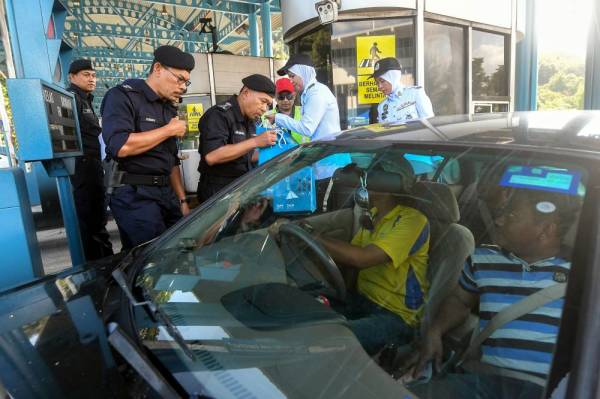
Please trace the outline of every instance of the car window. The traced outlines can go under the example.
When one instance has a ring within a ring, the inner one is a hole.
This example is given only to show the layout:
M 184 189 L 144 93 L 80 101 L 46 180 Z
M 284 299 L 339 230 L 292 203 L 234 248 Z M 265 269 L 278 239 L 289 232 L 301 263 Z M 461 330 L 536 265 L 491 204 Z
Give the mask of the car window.
M 380 142 L 374 144 L 348 142 L 303 146 L 262 167 L 189 218 L 150 249 L 143 258 L 135 289 L 154 301 L 170 317 L 195 357 L 187 357 L 163 324 L 154 322 L 137 309 L 135 315 L 140 340 L 186 390 L 216 397 L 233 397 L 244 392 L 248 397 L 337 396 L 382 397 L 413 394 L 419 397 L 486 397 L 539 397 L 550 369 L 564 304 L 560 289 L 568 282 L 581 206 L 584 202 L 590 167 L 580 160 L 528 152 L 456 147 L 437 151 Z M 557 286 L 558 294 L 539 306 L 498 327 L 464 358 L 472 332 L 483 332 L 497 314 L 545 288 Z M 440 370 L 432 361 L 439 354 Z M 413 375 L 416 364 L 424 367 Z

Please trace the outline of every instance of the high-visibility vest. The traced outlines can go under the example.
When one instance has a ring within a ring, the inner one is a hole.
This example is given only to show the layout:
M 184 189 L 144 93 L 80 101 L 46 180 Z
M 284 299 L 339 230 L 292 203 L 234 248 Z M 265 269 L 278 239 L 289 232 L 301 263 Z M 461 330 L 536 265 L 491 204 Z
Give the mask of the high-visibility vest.
M 291 135 L 294 140 L 299 144 L 310 142 L 310 137 L 308 137 L 294 131 L 290 131 Z M 302 117 L 302 113 L 301 106 L 294 106 L 294 119 L 299 121 Z

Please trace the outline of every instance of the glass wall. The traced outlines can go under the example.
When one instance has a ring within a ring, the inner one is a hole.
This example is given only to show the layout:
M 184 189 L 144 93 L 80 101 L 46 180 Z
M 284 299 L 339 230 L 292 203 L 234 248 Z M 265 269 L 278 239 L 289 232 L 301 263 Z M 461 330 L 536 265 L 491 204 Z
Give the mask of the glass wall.
M 415 55 L 414 23 L 412 17 L 405 18 L 359 21 L 338 22 L 334 24 L 331 37 L 331 51 L 332 57 L 334 93 L 338 99 L 343 129 L 368 124 L 370 111 L 383 99 L 383 95 L 377 90 L 374 80 L 369 78 L 373 71 L 373 65 L 379 59 L 387 57 L 396 57 L 402 65 L 403 83 L 408 86 L 414 85 Z
M 509 53 L 510 45 L 508 36 L 500 34 L 476 30 L 472 30 L 472 92 L 474 101 L 486 100 L 499 101 L 508 101 L 508 77 Z
M 315 67 L 317 74 L 317 80 L 322 83 L 328 85 L 331 89 L 331 26 L 324 26 L 292 42 L 289 47 L 290 55 L 301 53 L 310 55 Z
M 466 112 L 466 56 L 465 52 L 466 32 L 464 27 L 450 25 L 426 21 L 424 26 L 425 44 L 424 52 L 425 58 L 425 90 L 432 102 L 434 113 L 440 115 L 462 114 Z

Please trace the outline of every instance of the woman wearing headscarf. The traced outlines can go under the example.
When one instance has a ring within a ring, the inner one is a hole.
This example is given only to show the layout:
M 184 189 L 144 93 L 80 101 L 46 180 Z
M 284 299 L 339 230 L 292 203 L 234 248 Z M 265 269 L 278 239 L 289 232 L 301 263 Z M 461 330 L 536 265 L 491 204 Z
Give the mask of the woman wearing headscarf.
M 434 116 L 432 105 L 430 100 L 421 86 L 416 86 L 404 87 L 401 81 L 401 67 L 396 58 L 390 57 L 379 60 L 374 67 L 374 72 L 372 76 L 375 80 L 379 90 L 387 97 L 378 105 L 378 122 L 382 123 L 403 122 L 411 120 L 429 118 Z
M 291 57 L 285 65 L 276 72 L 281 76 L 287 74 L 292 81 L 297 93 L 301 93 L 302 116 L 299 121 L 281 113 L 266 116 L 271 122 L 281 127 L 298 133 L 309 138 L 313 141 L 337 136 L 341 131 L 338 105 L 335 97 L 327 86 L 317 81 L 315 68 L 309 56 L 305 54 L 298 54 Z M 348 154 L 340 154 L 321 160 L 317 166 L 317 179 L 322 179 L 330 177 L 335 169 L 351 162 Z

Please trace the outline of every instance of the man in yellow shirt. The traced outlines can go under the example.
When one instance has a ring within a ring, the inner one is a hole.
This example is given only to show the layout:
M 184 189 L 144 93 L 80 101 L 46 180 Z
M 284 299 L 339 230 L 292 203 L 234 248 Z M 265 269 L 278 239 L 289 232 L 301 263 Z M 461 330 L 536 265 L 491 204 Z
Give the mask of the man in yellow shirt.
M 341 311 L 349 320 L 351 328 L 363 346 L 366 352 L 372 355 L 376 353 L 388 342 L 410 342 L 416 332 L 429 284 L 426 277 L 428 260 L 429 240 L 429 224 L 426 216 L 416 209 L 402 204 L 402 197 L 385 191 L 386 187 L 369 187 L 367 178 L 377 173 L 386 174 L 394 185 L 401 184 L 402 190 L 405 194 L 410 194 L 415 178 L 412 166 L 400 155 L 384 156 L 374 160 L 375 166 L 368 173 L 364 186 L 368 191 L 371 220 L 366 219 L 363 227 L 359 230 L 350 243 L 334 239 L 320 238 L 320 242 L 340 267 L 359 269 L 356 293 L 349 293 L 347 302 Z

